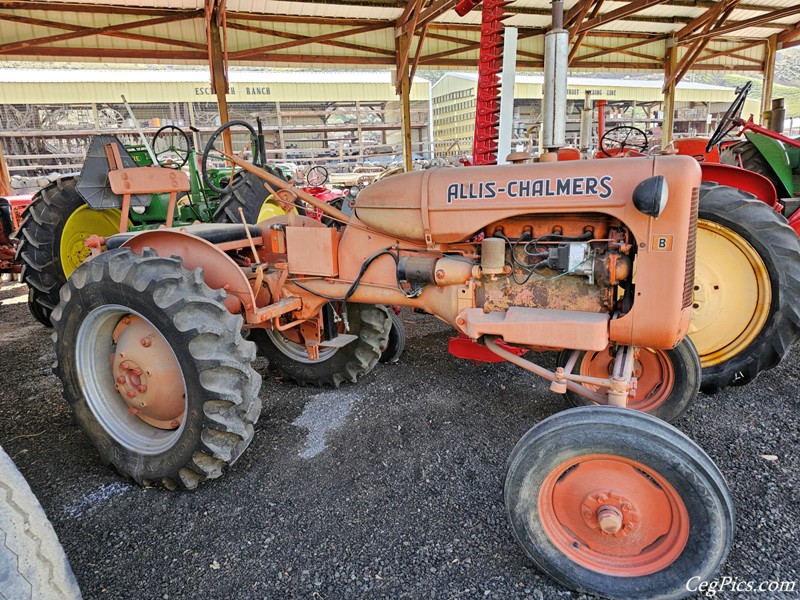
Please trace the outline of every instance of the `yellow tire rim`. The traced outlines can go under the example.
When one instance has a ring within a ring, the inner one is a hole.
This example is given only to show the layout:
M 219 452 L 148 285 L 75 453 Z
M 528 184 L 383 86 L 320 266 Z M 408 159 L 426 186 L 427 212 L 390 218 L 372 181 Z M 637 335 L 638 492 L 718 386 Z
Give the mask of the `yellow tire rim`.
M 742 236 L 717 223 L 699 219 L 697 229 L 697 247 L 693 311 L 689 335 L 698 351 L 702 367 L 706 368 L 726 362 L 744 350 L 758 335 L 768 320 L 772 297 L 769 273 L 765 264 L 757 252 Z
M 270 196 L 262 205 L 257 218 L 256 223 L 282 215 L 286 213 L 278 204 L 271 200 L 272 196 Z
M 93 210 L 87 205 L 83 205 L 73 212 L 67 219 L 62 231 L 59 248 L 59 259 L 66 278 L 90 256 L 91 252 L 84 244 L 85 240 L 93 235 L 107 237 L 119 232 L 121 213 L 120 209 L 111 209 Z

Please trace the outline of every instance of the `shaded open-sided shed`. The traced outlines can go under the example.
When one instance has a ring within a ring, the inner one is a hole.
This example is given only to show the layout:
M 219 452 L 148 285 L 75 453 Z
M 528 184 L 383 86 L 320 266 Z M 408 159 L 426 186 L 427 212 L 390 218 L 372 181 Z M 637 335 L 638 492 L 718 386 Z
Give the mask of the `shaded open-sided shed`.
M 292 67 L 329 65 L 393 69 L 397 74 L 397 91 L 407 101 L 411 76 L 417 68 L 476 68 L 480 46 L 481 12 L 475 9 L 462 17 L 455 12 L 456 0 L 125 0 L 105 2 L 45 0 L 0 0 L 0 59 L 190 64 L 208 63 L 222 118 L 226 118 L 225 97 L 228 64 Z M 769 107 L 776 50 L 800 44 L 800 4 L 795 0 L 566 0 L 564 25 L 570 32 L 570 68 L 576 71 L 606 70 L 665 71 L 664 91 L 668 98 L 674 95 L 674 86 L 690 69 L 762 72 L 764 79 L 762 110 Z M 550 0 L 514 0 L 506 6 L 506 25 L 519 28 L 518 69 L 541 69 L 544 61 L 544 35 L 551 23 Z

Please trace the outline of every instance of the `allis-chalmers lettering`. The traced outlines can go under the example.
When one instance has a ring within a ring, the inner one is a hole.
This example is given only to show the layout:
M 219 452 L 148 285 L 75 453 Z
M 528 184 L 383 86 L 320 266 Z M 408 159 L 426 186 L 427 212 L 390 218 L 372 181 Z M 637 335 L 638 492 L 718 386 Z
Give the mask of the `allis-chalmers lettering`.
M 590 176 L 551 179 L 517 180 L 510 181 L 504 186 L 494 181 L 470 183 L 453 183 L 448 187 L 447 202 L 470 200 L 491 200 L 504 194 L 509 199 L 566 196 L 596 196 L 601 199 L 609 198 L 613 192 L 611 184 L 613 178 L 609 176 L 596 177 Z

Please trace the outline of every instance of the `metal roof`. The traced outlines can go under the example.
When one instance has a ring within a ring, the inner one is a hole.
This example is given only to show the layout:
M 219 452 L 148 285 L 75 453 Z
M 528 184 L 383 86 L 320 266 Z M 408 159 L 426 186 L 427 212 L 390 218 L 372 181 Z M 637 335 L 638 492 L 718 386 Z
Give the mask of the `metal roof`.
M 479 8 L 460 18 L 453 9 L 457 0 L 112 0 L 108 2 L 49 0 L 0 0 L 0 59 L 65 60 L 104 62 L 195 64 L 208 63 L 207 22 L 214 10 L 221 16 L 229 64 L 288 67 L 328 65 L 368 68 L 394 68 L 402 33 L 417 33 L 408 54 L 420 68 L 476 68 L 481 17 Z M 566 0 L 564 6 L 574 52 L 571 63 L 572 70 L 662 70 L 668 46 L 678 45 L 678 63 L 689 62 L 693 69 L 762 71 L 768 59 L 768 38 L 778 47 L 800 46 L 800 2 L 793 0 Z M 511 15 L 504 23 L 520 28 L 519 69 L 541 69 L 543 61 L 543 34 L 550 25 L 550 0 L 515 0 L 504 8 Z

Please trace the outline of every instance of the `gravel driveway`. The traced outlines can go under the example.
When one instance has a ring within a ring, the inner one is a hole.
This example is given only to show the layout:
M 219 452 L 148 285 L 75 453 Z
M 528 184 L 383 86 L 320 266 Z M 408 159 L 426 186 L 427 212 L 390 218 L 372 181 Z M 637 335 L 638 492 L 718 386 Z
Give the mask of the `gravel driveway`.
M 547 416 L 569 406 L 566 399 L 550 392 L 546 383 L 510 365 L 477 365 L 451 357 L 445 349 L 449 330 L 431 318 L 404 314 L 409 344 L 399 365 L 380 365 L 357 385 L 344 385 L 339 390 L 299 388 L 267 373 L 263 361 L 255 366 L 266 378 L 261 393 L 265 405 L 254 441 L 239 462 L 222 477 L 186 494 L 131 486 L 104 464 L 73 422 L 56 377 L 50 372 L 54 358 L 50 333 L 31 318 L 24 302 L 0 305 L 0 442 L 27 478 L 52 521 L 87 599 L 367 598 L 576 598 L 535 569 L 516 546 L 505 516 L 501 495 L 507 457 L 522 433 Z M 800 588 L 800 354 L 796 350 L 785 362 L 747 386 L 700 398 L 677 426 L 710 453 L 728 479 L 738 510 L 736 542 L 722 574 L 742 580 L 792 580 Z M 2 283 L 0 301 L 25 295 L 24 285 Z M 773 593 L 715 596 L 776 598 Z M 552 366 L 554 356 L 540 355 L 539 360 Z

